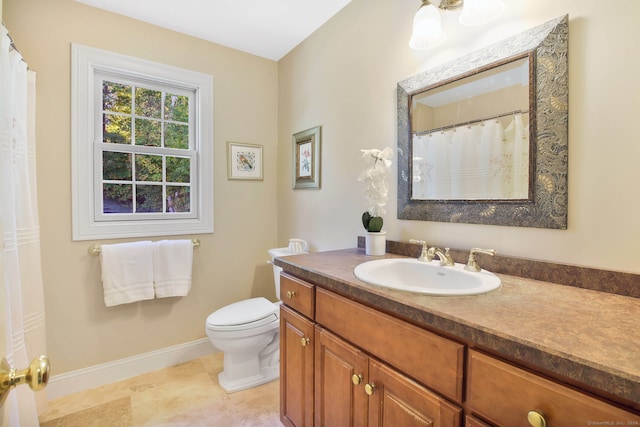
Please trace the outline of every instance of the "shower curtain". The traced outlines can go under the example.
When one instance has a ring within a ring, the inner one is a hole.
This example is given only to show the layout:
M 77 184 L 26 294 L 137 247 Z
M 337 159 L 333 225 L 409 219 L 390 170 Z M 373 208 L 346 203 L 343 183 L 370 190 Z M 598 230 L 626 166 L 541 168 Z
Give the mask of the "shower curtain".
M 3 231 L 2 235 L 4 272 L 5 300 L 6 323 L 2 325 L 6 330 L 6 351 L 5 357 L 13 368 L 25 369 L 31 360 L 46 353 L 44 302 L 41 268 L 39 225 L 36 186 L 35 153 L 35 73 L 29 70 L 18 51 L 13 46 L 6 29 L 3 24 L 0 36 L 0 219 Z M 34 393 L 28 386 L 22 385 L 10 392 L 4 406 L 5 415 L 10 421 L 10 426 L 38 426 L 38 413 L 45 409 L 47 400 L 45 390 Z
M 440 131 L 413 136 L 413 199 L 446 200 L 513 199 L 524 199 L 528 198 L 529 148 L 528 126 L 525 125 L 521 114 L 515 114 L 506 127 L 498 120 L 493 119 Z

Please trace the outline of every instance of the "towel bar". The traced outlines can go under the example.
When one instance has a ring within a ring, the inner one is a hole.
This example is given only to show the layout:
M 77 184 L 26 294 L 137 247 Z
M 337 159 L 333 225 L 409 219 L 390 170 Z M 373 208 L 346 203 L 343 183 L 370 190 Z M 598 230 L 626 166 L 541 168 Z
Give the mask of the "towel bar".
M 100 254 L 101 250 L 101 245 L 95 243 L 88 248 L 88 253 L 93 256 L 97 256 Z M 191 239 L 194 249 L 199 247 L 201 244 L 199 239 Z

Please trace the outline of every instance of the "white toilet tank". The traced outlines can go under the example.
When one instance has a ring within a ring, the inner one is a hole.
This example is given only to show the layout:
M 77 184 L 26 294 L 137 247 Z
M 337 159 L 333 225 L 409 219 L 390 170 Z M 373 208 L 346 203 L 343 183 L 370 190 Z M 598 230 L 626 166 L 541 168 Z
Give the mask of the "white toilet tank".
M 268 252 L 271 258 L 270 263 L 272 264 L 274 277 L 276 297 L 280 300 L 280 273 L 283 269 L 280 267 L 273 264 L 273 260 L 277 257 L 291 255 L 291 253 L 287 247 L 282 248 L 277 248 L 269 249 Z
M 280 274 L 283 269 L 273 264 L 273 260 L 277 257 L 292 255 L 296 253 L 307 253 L 308 246 L 306 242 L 300 239 L 291 239 L 289 247 L 277 248 L 269 249 L 268 252 L 271 258 L 270 262 L 273 268 L 274 278 L 276 296 L 279 300 L 280 296 Z M 292 252 L 292 243 L 295 243 L 295 248 L 296 252 Z M 302 248 L 302 252 L 298 251 Z

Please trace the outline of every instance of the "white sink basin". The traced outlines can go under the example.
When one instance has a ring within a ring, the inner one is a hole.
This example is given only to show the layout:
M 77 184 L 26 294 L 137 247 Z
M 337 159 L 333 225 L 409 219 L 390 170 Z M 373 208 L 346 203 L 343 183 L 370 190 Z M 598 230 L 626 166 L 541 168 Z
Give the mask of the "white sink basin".
M 483 294 L 500 288 L 502 282 L 496 275 L 485 270 L 478 272 L 469 272 L 464 269 L 464 265 L 457 263 L 453 266 L 440 266 L 438 260 L 426 262 L 411 258 L 391 258 L 371 261 L 360 264 L 354 270 L 355 277 L 366 283 L 383 287 L 417 293 L 442 296 L 458 296 Z

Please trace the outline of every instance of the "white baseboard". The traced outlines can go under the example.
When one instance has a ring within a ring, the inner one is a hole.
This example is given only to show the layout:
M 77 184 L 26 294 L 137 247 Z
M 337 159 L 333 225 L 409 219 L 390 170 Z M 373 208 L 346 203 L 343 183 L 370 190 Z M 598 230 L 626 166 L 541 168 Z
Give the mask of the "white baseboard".
M 94 388 L 156 370 L 161 369 L 202 357 L 218 351 L 211 343 L 208 337 L 198 340 L 138 355 L 58 375 L 51 376 L 46 388 L 48 399 L 52 400 L 78 392 Z

